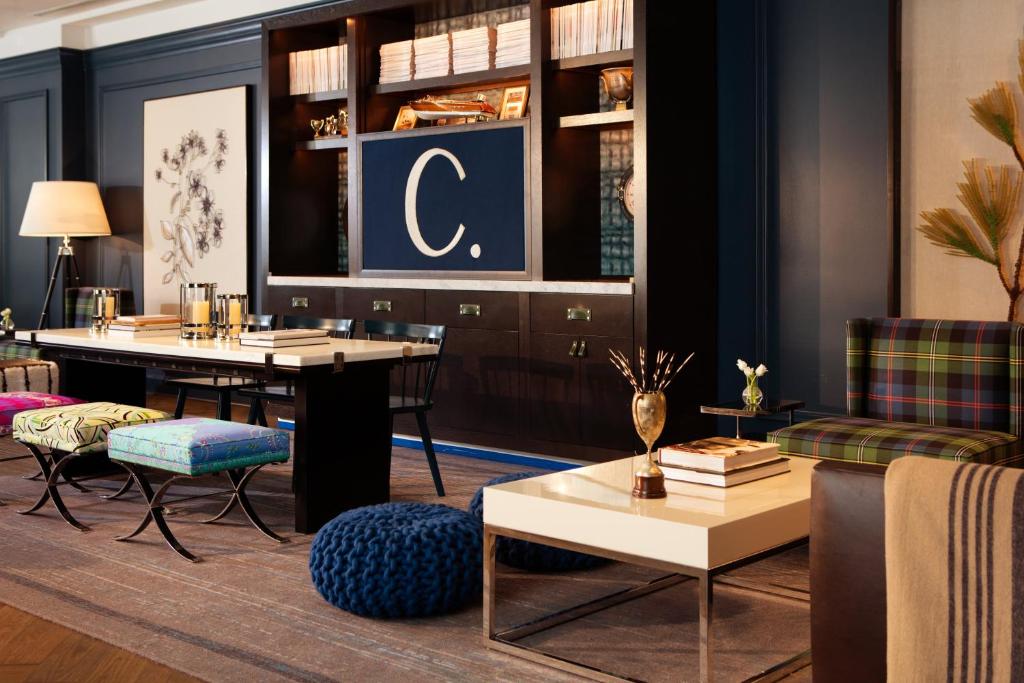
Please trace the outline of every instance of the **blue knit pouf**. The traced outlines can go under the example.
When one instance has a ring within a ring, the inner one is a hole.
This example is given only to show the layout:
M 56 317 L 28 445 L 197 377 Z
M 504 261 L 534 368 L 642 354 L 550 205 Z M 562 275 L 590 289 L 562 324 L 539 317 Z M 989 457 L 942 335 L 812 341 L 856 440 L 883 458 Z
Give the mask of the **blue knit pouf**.
M 509 566 L 532 571 L 553 572 L 588 569 L 604 565 L 611 561 L 604 558 L 517 539 L 499 537 L 496 546 L 496 557 L 498 561 Z M 469 511 L 478 521 L 483 522 L 483 491 L 486 487 L 530 478 L 547 474 L 544 472 L 520 472 L 501 476 L 488 481 L 475 494 L 469 506 Z
M 413 503 L 388 503 L 351 510 L 338 516 L 320 530 L 313 541 L 309 563 L 313 584 L 329 603 L 349 612 L 368 617 L 416 617 L 449 613 L 482 595 L 482 529 L 476 518 L 469 513 L 445 505 Z

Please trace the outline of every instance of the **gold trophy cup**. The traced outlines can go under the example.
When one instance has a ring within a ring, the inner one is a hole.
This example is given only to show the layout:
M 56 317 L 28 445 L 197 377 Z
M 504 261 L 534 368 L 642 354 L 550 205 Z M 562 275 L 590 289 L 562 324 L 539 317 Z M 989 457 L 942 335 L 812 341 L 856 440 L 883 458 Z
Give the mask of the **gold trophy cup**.
M 653 457 L 653 446 L 662 433 L 666 421 L 667 405 L 665 394 L 661 391 L 653 392 L 637 392 L 632 399 L 632 415 L 635 428 L 640 438 L 648 448 L 644 462 L 634 474 L 634 485 L 632 495 L 639 498 L 661 498 L 666 496 L 664 474 Z

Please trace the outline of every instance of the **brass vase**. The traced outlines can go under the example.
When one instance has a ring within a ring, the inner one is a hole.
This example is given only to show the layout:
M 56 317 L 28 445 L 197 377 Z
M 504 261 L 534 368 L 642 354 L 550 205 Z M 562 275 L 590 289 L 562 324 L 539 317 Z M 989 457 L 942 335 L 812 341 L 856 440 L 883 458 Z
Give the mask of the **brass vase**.
M 648 448 L 644 462 L 634 474 L 634 485 L 632 495 L 639 498 L 661 498 L 666 496 L 664 475 L 653 456 L 653 446 L 662 433 L 666 421 L 667 409 L 666 397 L 663 392 L 639 392 L 634 395 L 632 402 L 632 414 L 634 425 L 639 436 Z
M 610 99 L 614 102 L 616 111 L 627 110 L 627 105 L 633 94 L 633 69 L 629 67 L 614 67 L 601 70 L 602 82 Z

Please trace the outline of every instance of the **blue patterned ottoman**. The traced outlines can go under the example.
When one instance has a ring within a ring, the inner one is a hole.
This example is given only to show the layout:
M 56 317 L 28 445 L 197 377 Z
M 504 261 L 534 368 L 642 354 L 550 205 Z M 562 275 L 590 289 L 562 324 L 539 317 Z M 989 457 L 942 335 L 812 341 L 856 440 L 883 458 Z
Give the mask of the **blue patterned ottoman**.
M 288 433 L 264 427 L 206 418 L 187 418 L 120 428 L 110 432 L 108 439 L 108 457 L 129 471 L 146 498 L 148 510 L 145 517 L 135 531 L 116 540 L 126 541 L 142 532 L 150 522 L 156 523 L 169 546 L 184 558 L 194 562 L 199 559 L 183 548 L 170 531 L 163 516 L 164 496 L 171 484 L 180 479 L 225 472 L 233 488 L 222 492 L 231 496 L 225 507 L 205 524 L 215 522 L 239 505 L 252 524 L 265 535 L 279 542 L 287 541 L 272 532 L 257 515 L 246 495 L 245 489 L 254 474 L 266 464 L 286 462 L 290 457 Z M 167 472 L 173 475 L 154 493 L 145 475 L 145 468 Z M 176 498 L 181 501 L 200 496 Z
M 593 568 L 611 563 L 608 559 L 587 554 L 566 550 L 524 540 L 498 537 L 496 549 L 496 560 L 509 566 L 532 571 L 558 572 Z M 545 472 L 522 472 L 503 475 L 486 482 L 475 494 L 469 506 L 469 511 L 482 526 L 483 520 L 483 491 L 485 487 L 541 476 Z
M 473 516 L 464 511 L 438 504 L 410 503 L 388 503 L 349 510 L 336 517 L 319 531 L 312 545 L 309 564 L 313 583 L 321 595 L 332 605 L 361 616 L 382 618 L 419 617 L 449 613 L 482 596 L 482 528 Z

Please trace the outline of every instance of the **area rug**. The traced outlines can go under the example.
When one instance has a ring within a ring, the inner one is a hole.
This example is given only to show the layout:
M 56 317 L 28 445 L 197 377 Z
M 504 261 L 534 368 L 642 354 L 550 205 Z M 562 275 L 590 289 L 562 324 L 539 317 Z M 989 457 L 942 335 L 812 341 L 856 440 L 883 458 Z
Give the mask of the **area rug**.
M 450 616 L 429 619 L 378 621 L 349 615 L 326 604 L 311 585 L 307 565 L 311 537 L 293 533 L 289 467 L 266 468 L 250 485 L 250 496 L 267 522 L 291 541 L 277 546 L 232 515 L 223 524 L 201 525 L 198 520 L 220 509 L 215 499 L 180 506 L 171 522 L 181 541 L 205 561 L 190 565 L 168 549 L 153 528 L 126 544 L 111 539 L 132 529 L 142 514 L 137 494 L 113 502 L 69 490 L 65 500 L 76 515 L 94 529 L 84 534 L 69 527 L 49 505 L 33 516 L 14 513 L 34 499 L 41 484 L 19 477 L 33 469 L 26 461 L 0 464 L 0 543 L 0 601 L 209 681 L 340 681 L 369 680 L 532 681 L 577 680 L 570 675 L 484 648 L 479 603 Z M 618 673 L 650 681 L 697 679 L 697 601 L 691 582 L 533 636 L 529 644 Z M 806 605 L 731 586 L 718 586 L 715 597 L 715 673 L 721 681 L 747 678 L 809 648 L 809 612 Z M 657 577 L 657 572 L 616 564 L 598 570 L 561 575 L 527 574 L 502 567 L 498 577 L 500 626 L 511 625 Z M 438 456 L 451 505 L 463 508 L 480 483 L 521 467 L 451 456 Z M 392 475 L 393 500 L 437 502 L 422 452 L 396 449 Z M 806 590 L 806 551 L 798 550 L 743 571 Z M 5 453 L 18 446 L 4 439 Z M 96 482 L 111 490 L 117 482 Z

